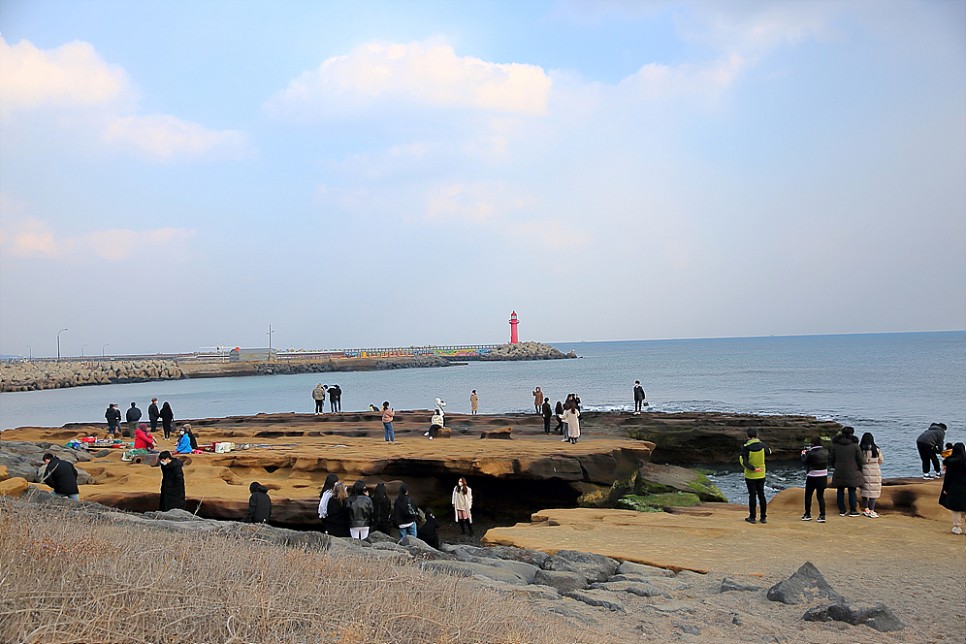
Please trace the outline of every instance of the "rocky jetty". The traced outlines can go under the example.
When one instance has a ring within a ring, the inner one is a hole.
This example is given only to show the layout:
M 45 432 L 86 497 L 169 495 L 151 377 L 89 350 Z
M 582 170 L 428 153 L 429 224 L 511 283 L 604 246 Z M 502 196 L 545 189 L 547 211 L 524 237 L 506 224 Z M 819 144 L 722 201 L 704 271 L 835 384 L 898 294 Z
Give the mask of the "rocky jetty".
M 577 358 L 576 353 L 572 351 L 566 354 L 552 346 L 537 342 L 522 342 L 514 344 L 504 344 L 479 358 L 483 361 L 504 361 L 527 360 L 544 360 Z
M 186 377 L 178 363 L 170 360 L 117 361 L 103 360 L 96 361 L 26 362 L 10 362 L 0 363 L 0 392 L 26 391 L 75 387 L 79 386 L 179 379 Z

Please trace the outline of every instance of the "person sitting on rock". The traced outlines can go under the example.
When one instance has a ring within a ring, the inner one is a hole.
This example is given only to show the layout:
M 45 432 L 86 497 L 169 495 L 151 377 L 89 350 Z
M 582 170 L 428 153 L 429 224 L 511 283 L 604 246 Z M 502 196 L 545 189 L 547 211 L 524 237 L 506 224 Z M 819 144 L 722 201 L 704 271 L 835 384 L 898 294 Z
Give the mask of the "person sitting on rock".
M 193 452 L 191 445 L 190 436 L 183 427 L 179 434 L 179 438 L 175 449 L 175 453 L 182 454 L 189 454 Z
M 444 426 L 444 417 L 442 411 L 437 408 L 431 418 L 431 424 L 429 430 L 423 434 L 431 440 L 435 437 Z
M 268 488 L 256 481 L 250 484 L 250 492 L 249 507 L 244 521 L 248 523 L 267 523 L 270 519 L 271 515 L 272 503 L 270 498 L 267 493 Z
M 54 456 L 50 453 L 45 453 L 42 458 L 45 467 L 41 482 L 50 486 L 54 495 L 66 497 L 75 501 L 79 501 L 79 492 L 77 482 L 78 474 L 73 464 Z
M 184 432 L 188 436 L 191 448 L 194 451 L 199 450 L 198 446 L 197 439 L 193 432 L 191 424 L 185 424 L 183 428 Z
M 140 423 L 134 433 L 134 448 L 150 451 L 154 451 L 155 445 L 155 440 L 146 423 Z

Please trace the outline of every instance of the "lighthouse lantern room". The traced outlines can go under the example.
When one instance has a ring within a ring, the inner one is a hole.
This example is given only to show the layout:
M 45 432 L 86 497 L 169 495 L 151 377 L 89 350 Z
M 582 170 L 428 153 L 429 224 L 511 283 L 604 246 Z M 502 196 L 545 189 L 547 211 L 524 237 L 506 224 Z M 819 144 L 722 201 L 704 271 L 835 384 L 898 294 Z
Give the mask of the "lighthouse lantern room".
M 509 322 L 510 326 L 510 344 L 515 344 L 519 343 L 518 332 L 517 328 L 519 323 L 517 314 L 514 310 L 511 314 Z

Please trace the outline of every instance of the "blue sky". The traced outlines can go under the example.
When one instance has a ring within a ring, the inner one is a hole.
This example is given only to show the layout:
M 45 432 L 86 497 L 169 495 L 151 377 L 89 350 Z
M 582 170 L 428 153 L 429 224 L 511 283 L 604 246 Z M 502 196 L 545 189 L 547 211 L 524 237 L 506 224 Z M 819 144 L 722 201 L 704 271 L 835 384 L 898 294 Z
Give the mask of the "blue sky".
M 944 330 L 966 327 L 966 2 L 213 2 L 0 1 L 0 354 L 53 355 L 59 328 L 65 355 L 181 351 L 220 345 L 264 346 L 271 323 L 276 347 L 309 348 L 505 341 L 510 310 L 519 312 L 521 338 L 550 341 Z

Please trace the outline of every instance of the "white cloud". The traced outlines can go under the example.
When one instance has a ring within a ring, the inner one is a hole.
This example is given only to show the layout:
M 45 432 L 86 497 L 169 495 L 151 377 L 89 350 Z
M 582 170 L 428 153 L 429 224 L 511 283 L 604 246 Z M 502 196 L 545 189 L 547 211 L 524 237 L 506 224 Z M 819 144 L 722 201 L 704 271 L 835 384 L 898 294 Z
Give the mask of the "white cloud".
M 5 115 L 17 110 L 48 106 L 71 107 L 105 105 L 117 100 L 130 89 L 127 77 L 122 67 L 106 63 L 88 42 L 74 41 L 50 50 L 41 50 L 25 39 L 12 46 L 0 35 L 0 111 Z
M 138 231 L 129 229 L 109 229 L 92 231 L 73 237 L 57 237 L 47 223 L 36 219 L 28 219 L 8 226 L 4 223 L 4 230 L 0 230 L 0 251 L 14 257 L 55 260 L 73 262 L 92 258 L 112 262 L 128 261 L 148 249 L 157 250 L 164 247 L 177 249 L 195 236 L 194 229 L 172 228 L 161 228 Z
M 356 48 L 348 54 L 327 59 L 317 69 L 303 73 L 270 99 L 265 107 L 272 113 L 282 116 L 309 117 L 379 104 L 406 103 L 410 105 L 535 115 L 545 115 L 552 81 L 540 66 L 515 63 L 495 63 L 468 56 L 459 57 L 451 46 L 432 41 L 403 44 L 369 43 Z
M 170 162 L 177 159 L 191 159 L 221 153 L 232 158 L 238 158 L 244 154 L 246 138 L 242 132 L 231 130 L 209 130 L 196 123 L 181 120 L 171 115 L 157 114 L 142 116 L 117 118 L 108 125 L 104 134 L 108 142 L 132 148 L 153 161 Z
M 717 60 L 701 64 L 685 64 L 674 66 L 652 63 L 643 66 L 638 71 L 622 80 L 619 86 L 628 90 L 636 97 L 646 99 L 665 99 L 680 96 L 698 98 L 715 95 L 731 86 L 748 64 L 746 59 L 738 53 L 733 52 Z

